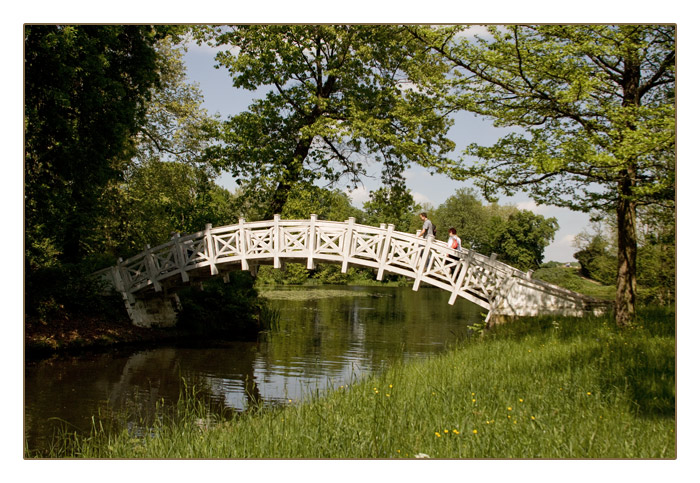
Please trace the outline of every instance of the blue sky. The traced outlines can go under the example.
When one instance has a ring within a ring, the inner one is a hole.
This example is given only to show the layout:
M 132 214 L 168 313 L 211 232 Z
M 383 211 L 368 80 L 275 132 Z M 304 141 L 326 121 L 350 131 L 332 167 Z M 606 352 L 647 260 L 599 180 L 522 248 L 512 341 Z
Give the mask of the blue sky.
M 228 73 L 225 69 L 215 69 L 214 50 L 206 46 L 191 44 L 184 58 L 190 80 L 199 84 L 204 97 L 204 106 L 211 114 L 218 113 L 225 117 L 245 111 L 252 100 L 257 93 L 234 88 Z M 547 217 L 556 217 L 560 227 L 556 234 L 555 239 L 545 250 L 545 261 L 551 260 L 565 262 L 574 261 L 573 254 L 578 249 L 573 246 L 574 237 L 586 229 L 589 221 L 588 215 L 552 206 L 537 205 L 523 193 L 509 198 L 503 197 L 498 202 L 502 204 L 515 204 L 520 208 L 529 210 Z M 458 189 L 472 186 L 469 182 L 451 180 L 446 176 L 437 174 L 431 175 L 425 168 L 415 165 L 405 171 L 407 184 L 417 202 L 422 204 L 429 203 L 436 207 L 442 203 Z M 493 144 L 506 130 L 493 127 L 490 122 L 469 113 L 461 113 L 455 116 L 455 123 L 450 132 L 451 138 L 456 143 L 455 158 L 470 143 Z M 349 193 L 355 205 L 361 208 L 363 202 L 368 200 L 369 192 L 379 186 L 377 181 L 371 178 L 365 180 L 364 185 Z M 236 185 L 230 175 L 220 177 L 219 184 L 233 191 Z

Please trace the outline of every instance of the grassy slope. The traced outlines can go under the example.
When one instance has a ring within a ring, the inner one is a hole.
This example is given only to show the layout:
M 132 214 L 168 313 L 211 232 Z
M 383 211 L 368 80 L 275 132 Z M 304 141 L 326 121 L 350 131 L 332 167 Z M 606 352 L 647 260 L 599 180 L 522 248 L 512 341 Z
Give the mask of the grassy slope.
M 180 405 L 181 420 L 159 426 L 151 438 L 137 439 L 124 432 L 114 437 L 98 431 L 89 438 L 67 438 L 69 443 L 52 456 L 103 458 L 407 458 L 426 455 L 432 458 L 674 458 L 676 453 L 675 422 L 675 314 L 663 311 L 646 311 L 639 326 L 620 334 L 610 318 L 529 318 L 500 326 L 483 336 L 464 341 L 446 354 L 424 361 L 394 366 L 382 374 L 339 389 L 323 397 L 311 396 L 307 402 L 276 410 L 264 410 L 226 420 L 211 418 L 190 394 Z
M 534 272 L 533 277 L 582 294 L 605 300 L 615 300 L 615 287 L 611 285 L 604 285 L 596 281 L 581 276 L 578 268 L 557 267 L 551 268 L 542 268 Z

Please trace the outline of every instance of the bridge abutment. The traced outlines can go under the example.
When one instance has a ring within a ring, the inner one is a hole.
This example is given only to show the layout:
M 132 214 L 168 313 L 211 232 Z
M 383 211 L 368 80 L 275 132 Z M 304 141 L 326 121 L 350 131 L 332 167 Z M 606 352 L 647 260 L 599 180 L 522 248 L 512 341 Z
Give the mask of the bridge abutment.
M 136 298 L 134 302 L 125 301 L 128 314 L 135 326 L 147 328 L 170 328 L 175 326 L 177 322 L 177 314 L 181 307 L 178 295 L 174 293 L 167 294 L 161 293 L 152 296 Z

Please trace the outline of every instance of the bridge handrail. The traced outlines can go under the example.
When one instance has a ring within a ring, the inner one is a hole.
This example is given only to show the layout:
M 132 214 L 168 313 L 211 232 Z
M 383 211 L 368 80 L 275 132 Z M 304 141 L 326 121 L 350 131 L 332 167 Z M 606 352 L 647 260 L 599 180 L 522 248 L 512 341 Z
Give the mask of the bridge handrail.
M 345 271 L 348 263 L 376 268 L 380 280 L 384 271 L 414 278 L 414 291 L 423 282 L 451 291 L 450 304 L 459 296 L 488 308 L 515 283 L 528 284 L 571 300 L 582 300 L 582 295 L 539 280 L 532 279 L 530 275 L 493 258 L 468 249 L 459 252 L 447 246 L 446 242 L 429 237 L 424 239 L 414 234 L 395 231 L 393 225 L 369 226 L 355 223 L 353 217 L 344 222 L 319 220 L 313 214 L 310 220 L 284 220 L 277 216 L 272 220 L 250 222 L 240 219 L 238 223 L 213 228 L 208 224 L 204 230 L 184 235 L 177 234 L 167 241 L 154 247 L 147 247 L 140 253 L 119 262 L 116 266 L 95 273 L 107 279 L 127 297 L 133 298 L 133 294 L 150 286 L 159 291 L 161 281 L 180 274 L 184 283 L 189 280 L 189 271 L 208 266 L 212 275 L 218 274 L 218 268 L 231 263 L 240 263 L 242 269 L 249 269 L 249 262 L 254 264 L 273 259 L 276 267 L 281 265 L 281 259 L 307 260 L 310 268 L 316 261 L 341 262 Z M 591 302 L 596 300 L 585 296 Z

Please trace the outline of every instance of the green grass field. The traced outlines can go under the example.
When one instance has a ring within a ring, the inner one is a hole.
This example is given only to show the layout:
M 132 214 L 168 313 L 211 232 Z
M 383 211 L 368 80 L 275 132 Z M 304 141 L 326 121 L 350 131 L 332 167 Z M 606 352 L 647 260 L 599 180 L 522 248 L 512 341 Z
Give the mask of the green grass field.
M 646 310 L 641 315 L 637 327 L 620 332 L 610 317 L 586 318 L 536 317 L 505 324 L 456 344 L 452 350 L 427 360 L 394 365 L 381 374 L 324 395 L 309 395 L 305 401 L 276 409 L 262 409 L 226 418 L 209 412 L 195 397 L 196 388 L 185 389 L 174 417 L 164 417 L 148 436 L 137 437 L 125 430 L 113 432 L 98 428 L 89 437 L 65 433 L 48 457 L 121 458 L 479 458 L 674 458 L 676 454 L 675 413 L 675 314 L 666 309 Z

